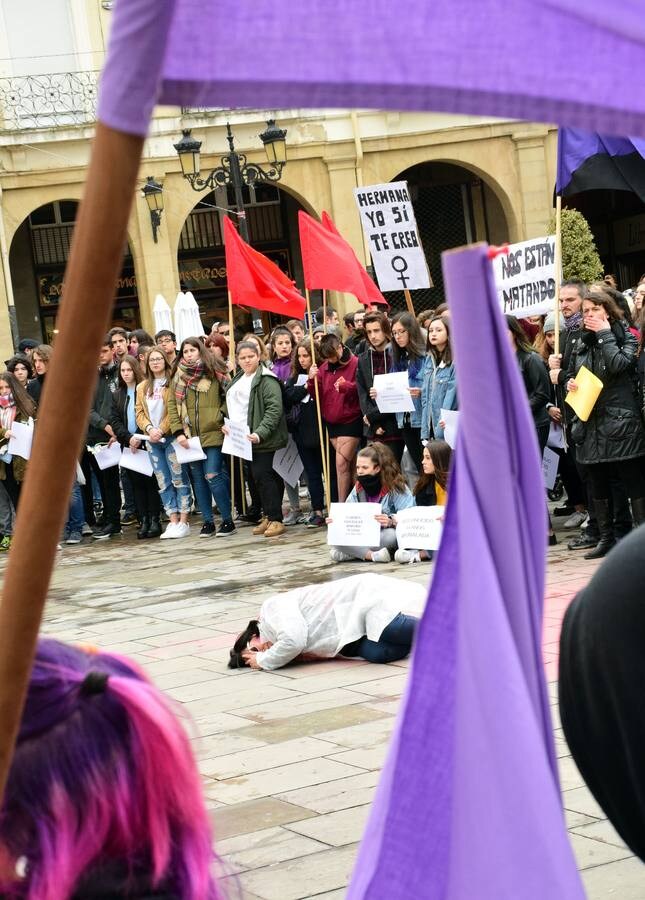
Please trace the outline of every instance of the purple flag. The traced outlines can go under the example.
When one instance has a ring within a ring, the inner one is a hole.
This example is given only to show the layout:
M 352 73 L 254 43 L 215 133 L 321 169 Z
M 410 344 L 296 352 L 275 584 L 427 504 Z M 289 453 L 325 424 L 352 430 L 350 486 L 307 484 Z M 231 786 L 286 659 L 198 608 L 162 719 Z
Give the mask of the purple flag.
M 413 0 L 395 5 L 388 0 L 361 2 L 346 0 L 186 0 L 117 0 L 100 98 L 99 117 L 107 125 L 127 133 L 145 134 L 154 102 L 201 107 L 295 108 L 350 107 L 430 110 L 552 122 L 609 133 L 645 135 L 645 93 L 640 75 L 645 48 L 645 20 L 633 0 L 510 0 Z
M 567 128 L 560 128 L 558 134 L 558 158 L 556 192 L 566 197 L 589 190 L 608 189 L 632 191 L 645 203 L 645 138 L 617 137 Z
M 584 894 L 567 836 L 561 805 L 541 653 L 541 626 L 545 560 L 546 520 L 544 488 L 534 427 L 521 378 L 500 311 L 486 246 L 480 245 L 443 254 L 444 281 L 451 309 L 460 398 L 460 426 L 443 535 L 427 606 L 418 631 L 407 692 L 360 850 L 347 900 L 387 900 L 416 897 L 426 900 L 546 900 L 582 900 Z

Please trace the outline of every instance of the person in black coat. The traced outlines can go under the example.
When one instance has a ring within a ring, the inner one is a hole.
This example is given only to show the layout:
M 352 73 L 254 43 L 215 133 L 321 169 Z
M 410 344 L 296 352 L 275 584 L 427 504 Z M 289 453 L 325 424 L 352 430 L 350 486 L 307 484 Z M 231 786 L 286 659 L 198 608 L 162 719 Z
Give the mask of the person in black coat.
M 318 348 L 314 345 L 315 360 L 312 360 L 310 341 L 302 340 L 296 346 L 293 352 L 291 373 L 284 388 L 284 398 L 288 430 L 292 434 L 305 470 L 311 501 L 312 512 L 307 522 L 307 527 L 322 527 L 326 523 L 323 515 L 324 505 L 324 493 L 322 469 L 321 442 L 315 401 L 311 397 L 307 388 L 307 379 L 309 370 L 313 364 L 319 365 Z
M 391 349 L 391 333 L 389 320 L 382 312 L 372 312 L 365 315 L 363 322 L 363 328 L 365 332 L 365 349 L 358 356 L 358 365 L 356 375 L 357 390 L 365 427 L 365 435 L 369 441 L 378 441 L 387 445 L 400 465 L 405 446 L 402 435 L 397 425 L 396 415 L 392 413 L 381 413 L 375 400 L 370 393 L 374 383 L 374 376 L 394 371 Z
M 586 423 L 574 416 L 571 425 L 571 433 L 579 461 L 588 467 L 591 491 L 600 532 L 600 539 L 595 549 L 585 554 L 585 558 L 599 558 L 605 555 L 615 542 L 610 518 L 611 475 L 620 478 L 630 499 L 634 521 L 638 525 L 645 521 L 645 475 L 643 471 L 645 452 L 645 432 L 641 415 L 641 400 L 638 395 L 636 367 L 636 340 L 623 325 L 621 312 L 609 295 L 593 291 L 583 302 L 584 329 L 569 363 L 567 389 L 576 390 L 573 380 L 583 365 L 599 378 L 604 385 Z
M 112 409 L 109 421 L 115 435 L 121 446 L 136 450 L 142 449 L 142 441 L 134 436 L 137 432 L 135 413 L 135 401 L 136 387 L 143 379 L 143 374 L 137 360 L 128 354 L 118 363 L 118 388 L 112 396 Z M 154 475 L 149 476 L 129 470 L 123 470 L 122 475 L 129 478 L 134 494 L 135 506 L 140 525 L 137 535 L 138 539 L 159 537 L 161 533 L 160 516 L 160 501 L 157 481 Z

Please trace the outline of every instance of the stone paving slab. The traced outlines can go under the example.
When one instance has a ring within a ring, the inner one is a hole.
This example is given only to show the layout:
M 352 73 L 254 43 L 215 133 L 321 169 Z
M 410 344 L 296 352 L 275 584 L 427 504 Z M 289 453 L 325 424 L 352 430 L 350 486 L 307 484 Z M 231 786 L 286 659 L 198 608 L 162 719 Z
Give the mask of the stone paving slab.
M 68 640 L 121 649 L 133 656 L 184 709 L 204 782 L 204 789 L 226 875 L 223 882 L 228 899 L 253 900 L 340 900 L 344 895 L 407 677 L 408 661 L 377 667 L 354 659 L 306 663 L 273 673 L 227 670 L 226 664 L 234 636 L 256 615 L 265 596 L 312 581 L 332 581 L 372 569 L 368 563 L 330 564 L 323 531 L 296 527 L 271 542 L 244 529 L 225 541 L 197 539 L 199 520 L 195 520 L 190 538 L 179 542 L 137 542 L 131 530 L 111 541 L 64 548 L 59 557 L 46 614 L 45 632 Z M 585 786 L 567 750 L 557 708 L 556 678 L 560 624 L 570 599 L 598 566 L 559 545 L 549 551 L 543 645 L 566 819 L 589 899 L 641 900 L 645 895 L 645 872 L 641 863 L 630 854 Z M 432 576 L 432 564 L 397 566 L 379 566 L 376 571 L 426 585 Z

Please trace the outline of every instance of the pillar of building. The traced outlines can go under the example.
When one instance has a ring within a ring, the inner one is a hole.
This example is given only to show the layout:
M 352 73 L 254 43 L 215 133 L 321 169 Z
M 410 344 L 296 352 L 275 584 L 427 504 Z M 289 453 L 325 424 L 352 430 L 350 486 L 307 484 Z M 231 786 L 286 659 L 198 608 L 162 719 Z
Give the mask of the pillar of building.
M 546 142 L 549 131 L 547 127 L 541 128 L 534 126 L 526 131 L 515 131 L 512 136 L 515 146 L 518 172 L 520 184 L 521 210 L 524 239 L 528 239 L 542 236 L 546 233 L 548 221 L 552 214 L 552 198 L 549 192 L 553 190 L 553 185 L 549 186 L 547 175 L 547 163 Z

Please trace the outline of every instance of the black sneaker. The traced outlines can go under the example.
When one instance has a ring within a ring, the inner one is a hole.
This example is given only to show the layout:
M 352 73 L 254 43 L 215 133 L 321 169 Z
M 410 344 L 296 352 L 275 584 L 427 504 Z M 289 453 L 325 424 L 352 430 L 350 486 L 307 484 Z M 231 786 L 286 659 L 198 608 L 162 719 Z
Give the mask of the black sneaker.
M 575 510 L 572 506 L 564 505 L 559 507 L 555 507 L 552 514 L 556 517 L 569 517 Z
M 136 514 L 128 512 L 125 512 L 121 518 L 121 525 L 125 527 L 134 525 L 138 523 L 138 520 Z
M 261 513 L 255 513 L 254 511 L 250 511 L 245 514 L 239 515 L 239 520 L 243 523 L 254 526 L 258 525 L 262 521 L 262 517 Z
M 108 524 L 93 533 L 93 540 L 108 540 L 111 536 L 122 534 L 121 526 L 117 524 Z
M 209 522 L 205 522 L 202 526 L 199 536 L 200 538 L 204 538 L 209 537 L 215 535 L 216 531 L 215 525 L 213 521 Z
M 595 548 L 600 539 L 598 535 L 588 535 L 586 531 L 567 543 L 568 550 L 579 550 L 586 549 L 586 550 Z
M 222 522 L 217 532 L 217 536 L 224 536 L 236 533 L 236 529 L 234 524 L 232 520 Z

